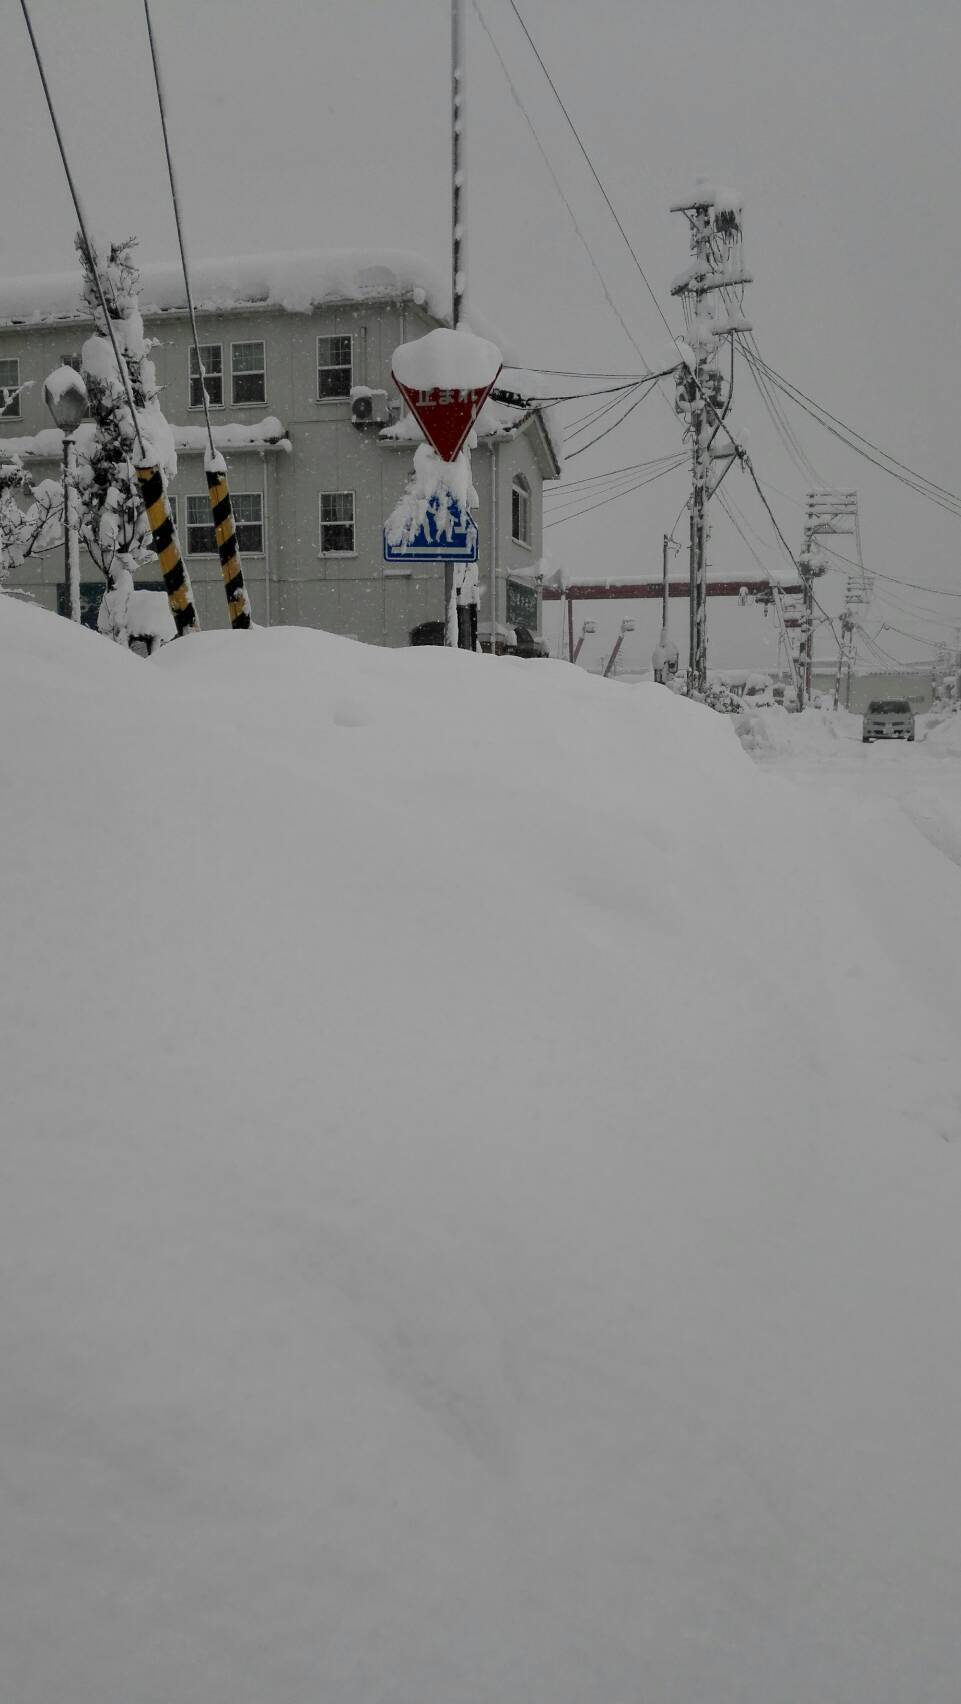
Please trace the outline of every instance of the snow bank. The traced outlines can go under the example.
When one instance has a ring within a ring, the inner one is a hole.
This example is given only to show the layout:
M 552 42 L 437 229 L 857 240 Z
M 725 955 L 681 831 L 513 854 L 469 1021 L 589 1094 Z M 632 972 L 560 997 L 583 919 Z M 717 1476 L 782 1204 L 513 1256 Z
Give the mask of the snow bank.
M 561 664 L 512 662 L 429 648 L 391 654 L 295 629 L 179 640 L 150 664 L 42 612 L 0 598 L 0 710 L 5 728 L 0 989 L 4 1456 L 0 1694 L 23 1704 L 203 1698 L 203 1703 L 463 1704 L 710 1699 L 711 1704 L 954 1704 L 959 1665 L 957 1476 L 961 1365 L 953 1306 L 961 1275 L 961 1155 L 955 1025 L 961 896 L 956 868 L 895 820 L 864 861 L 796 792 L 746 759 L 727 721 L 654 686 L 624 692 Z
M 802 713 L 790 712 L 777 705 L 750 707 L 749 702 L 744 700 L 744 707 L 735 720 L 734 729 L 745 748 L 756 755 L 771 757 L 794 756 L 818 756 L 830 751 L 839 739 L 861 738 L 861 718 L 840 709 L 836 712 L 810 705 Z
M 929 720 L 924 737 L 928 753 L 934 756 L 950 758 L 961 756 L 961 714 L 955 713 L 940 719 L 933 717 Z

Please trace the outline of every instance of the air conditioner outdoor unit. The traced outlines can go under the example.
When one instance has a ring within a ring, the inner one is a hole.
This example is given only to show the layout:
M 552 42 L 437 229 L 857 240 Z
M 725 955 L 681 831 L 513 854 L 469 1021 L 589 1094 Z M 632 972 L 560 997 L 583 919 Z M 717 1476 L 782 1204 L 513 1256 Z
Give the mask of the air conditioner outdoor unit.
M 380 389 L 372 389 L 368 387 L 355 387 L 351 393 L 351 423 L 358 427 L 387 425 L 390 417 L 386 390 Z

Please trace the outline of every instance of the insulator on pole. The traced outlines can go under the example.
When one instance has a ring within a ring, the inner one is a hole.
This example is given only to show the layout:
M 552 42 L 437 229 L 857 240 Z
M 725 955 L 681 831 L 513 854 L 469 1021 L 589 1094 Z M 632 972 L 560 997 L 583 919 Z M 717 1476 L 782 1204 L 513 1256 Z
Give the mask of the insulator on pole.
M 227 478 L 226 465 L 221 455 L 207 459 L 205 470 L 226 599 L 232 629 L 242 629 L 251 627 L 251 609 L 243 575 Z
M 162 475 L 158 465 L 137 465 L 136 472 L 147 517 L 164 580 L 169 605 L 175 624 L 178 636 L 199 631 L 199 623 L 194 605 L 190 580 L 182 558 L 179 541 L 171 513 Z

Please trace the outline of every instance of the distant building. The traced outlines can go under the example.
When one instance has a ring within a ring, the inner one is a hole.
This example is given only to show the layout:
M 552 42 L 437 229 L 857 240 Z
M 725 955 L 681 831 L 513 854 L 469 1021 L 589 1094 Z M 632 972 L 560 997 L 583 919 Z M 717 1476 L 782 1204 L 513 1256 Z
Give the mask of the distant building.
M 922 713 L 931 708 L 934 701 L 934 678 L 931 663 L 926 663 L 870 673 L 853 673 L 842 680 L 840 705 L 861 716 L 871 701 L 886 699 L 902 699 L 908 701 L 915 713 Z M 833 695 L 836 670 L 819 668 L 816 664 L 813 676 L 813 696 Z
M 217 445 L 227 457 L 239 541 L 256 622 L 311 625 L 378 644 L 404 645 L 416 624 L 442 616 L 442 568 L 384 566 L 382 525 L 404 487 L 418 430 L 403 412 L 389 373 L 394 347 L 440 325 L 442 291 L 415 257 L 387 252 L 265 257 L 198 263 L 192 279 Z M 479 500 L 481 623 L 490 621 L 491 583 L 496 587 L 495 620 L 539 630 L 544 481 L 559 477 L 559 450 L 544 412 L 487 403 L 472 464 Z M 174 430 L 180 468 L 170 488 L 201 625 L 209 629 L 228 625 L 203 470 L 205 439 L 200 385 L 181 280 L 175 267 L 143 267 L 141 305 L 160 384 L 162 408 Z M 0 386 L 33 383 L 0 417 L 0 453 L 16 451 L 35 478 L 57 476 L 61 438 L 46 415 L 42 381 L 65 358 L 75 354 L 93 329 L 81 298 L 79 272 L 0 282 Z M 62 551 L 26 561 L 6 582 L 50 608 L 65 607 Z M 95 611 L 103 591 L 103 578 L 83 554 L 84 606 Z

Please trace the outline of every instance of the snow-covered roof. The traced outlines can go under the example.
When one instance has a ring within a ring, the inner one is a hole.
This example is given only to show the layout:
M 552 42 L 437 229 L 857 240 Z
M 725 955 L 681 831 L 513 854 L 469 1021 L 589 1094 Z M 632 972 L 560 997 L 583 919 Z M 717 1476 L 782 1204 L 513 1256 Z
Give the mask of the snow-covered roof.
M 292 447 L 285 428 L 276 416 L 268 416 L 261 420 L 242 423 L 213 423 L 214 442 L 218 449 L 290 452 Z M 17 456 L 41 460 L 61 460 L 63 436 L 59 428 L 49 427 L 29 436 L 3 438 L 0 442 L 0 450 L 4 456 Z M 206 426 L 193 424 L 185 425 L 170 423 L 174 446 L 178 453 L 204 453 L 208 446 Z M 74 436 L 82 453 L 88 440 L 94 435 L 95 427 L 92 422 L 82 422 Z
M 191 283 L 197 311 L 207 313 L 247 306 L 270 306 L 299 314 L 326 303 L 402 300 L 414 302 L 439 320 L 446 317 L 450 285 L 437 269 L 406 250 L 351 250 L 239 256 L 195 261 L 191 267 Z M 0 326 L 35 325 L 65 321 L 89 321 L 89 314 L 81 296 L 79 267 L 67 273 L 0 279 Z M 186 311 L 186 297 L 179 263 L 142 266 L 140 308 L 144 315 Z

